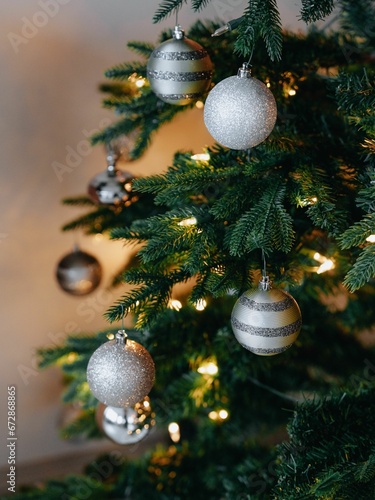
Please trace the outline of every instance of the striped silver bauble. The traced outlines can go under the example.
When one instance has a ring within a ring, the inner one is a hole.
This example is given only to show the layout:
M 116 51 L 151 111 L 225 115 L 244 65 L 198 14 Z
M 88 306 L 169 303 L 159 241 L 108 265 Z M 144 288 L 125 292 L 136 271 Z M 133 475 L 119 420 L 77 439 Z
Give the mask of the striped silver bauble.
M 153 92 L 163 101 L 170 104 L 179 105 L 186 105 L 202 97 L 208 90 L 210 86 L 212 75 L 212 62 L 207 52 L 201 45 L 185 36 L 183 31 L 180 26 L 175 26 L 173 34 L 173 38 L 164 42 L 153 51 L 149 59 L 147 67 L 147 75 Z
M 299 334 L 302 324 L 300 308 L 295 300 L 288 292 L 275 288 L 271 288 L 268 278 L 263 278 L 259 285 L 258 289 L 249 290 L 242 294 L 235 304 L 231 316 L 232 329 L 237 340 L 243 347 L 258 355 L 267 356 L 277 355 L 292 346 Z

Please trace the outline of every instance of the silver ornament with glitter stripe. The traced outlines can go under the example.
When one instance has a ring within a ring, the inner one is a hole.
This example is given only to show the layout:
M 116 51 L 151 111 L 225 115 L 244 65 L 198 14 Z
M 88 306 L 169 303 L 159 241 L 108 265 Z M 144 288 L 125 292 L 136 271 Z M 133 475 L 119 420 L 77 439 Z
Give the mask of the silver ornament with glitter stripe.
M 299 335 L 302 324 L 300 308 L 295 300 L 289 293 L 279 289 L 271 287 L 268 277 L 264 277 L 259 284 L 258 289 L 248 290 L 238 299 L 234 306 L 231 317 L 232 328 L 235 336 L 239 343 L 245 348 L 258 355 L 269 356 L 276 355 L 291 347 Z
M 208 90 L 210 86 L 212 75 L 212 62 L 207 52 L 201 45 L 185 36 L 183 31 L 180 26 L 175 26 L 173 34 L 173 38 L 164 42 L 153 51 L 149 59 L 147 67 L 147 75 L 153 92 L 163 101 L 175 105 L 185 105 L 195 101 L 204 95 Z
M 119 330 L 116 334 L 115 340 L 109 341 L 100 346 L 92 355 L 89 361 L 87 369 L 87 381 L 92 393 L 98 400 L 106 405 L 117 407 L 122 407 L 133 406 L 144 398 L 150 391 L 153 386 L 155 377 L 155 367 L 152 358 L 147 350 L 140 344 L 134 341 L 128 339 L 124 330 Z
M 252 77 L 248 64 L 244 63 L 242 67 L 238 70 L 238 74 L 227 78 L 218 83 L 210 92 L 206 100 L 204 110 L 204 122 L 209 132 L 216 141 L 229 148 L 237 150 L 245 150 L 253 147 L 264 141 L 272 131 L 275 125 L 277 117 L 277 108 L 274 96 L 264 83 L 257 79 Z

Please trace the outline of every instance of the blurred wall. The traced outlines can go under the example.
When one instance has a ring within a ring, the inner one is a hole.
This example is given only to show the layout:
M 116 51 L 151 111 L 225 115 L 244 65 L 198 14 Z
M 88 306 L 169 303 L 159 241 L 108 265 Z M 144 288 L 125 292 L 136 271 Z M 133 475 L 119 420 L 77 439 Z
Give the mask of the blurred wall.
M 39 372 L 35 366 L 35 348 L 59 343 L 69 332 L 94 332 L 108 325 L 101 315 L 122 291 L 106 291 L 111 277 L 129 256 L 121 243 L 69 233 L 62 233 L 60 227 L 85 211 L 61 206 L 61 198 L 85 193 L 89 179 L 106 167 L 103 147 L 88 147 L 76 158 L 74 169 L 58 178 L 52 166 L 55 161 L 65 164 L 68 151 L 76 151 L 94 130 L 115 119 L 111 112 L 102 109 L 98 84 L 104 81 L 103 72 L 114 64 L 137 58 L 125 48 L 128 40 L 142 40 L 155 42 L 160 31 L 175 24 L 172 18 L 158 25 L 152 24 L 152 17 L 158 6 L 158 1 L 122 0 L 6 0 L 1 2 L 0 87 L 1 193 L 0 201 L 1 357 L 1 439 L 0 466 L 6 464 L 8 453 L 6 446 L 6 409 L 7 385 L 17 386 L 17 462 L 22 463 L 97 446 L 97 443 L 70 443 L 59 440 L 58 429 L 65 412 L 60 401 L 61 373 L 55 368 Z M 127 167 L 137 176 L 163 171 L 171 162 L 174 152 L 185 149 L 201 152 L 204 146 L 213 142 L 204 126 L 202 111 L 195 108 L 162 129 L 143 158 Z M 72 246 L 77 239 L 83 249 L 97 256 L 105 270 L 101 287 L 86 298 L 71 297 L 59 289 L 54 277 L 56 263 Z M 226 21 L 240 16 L 247 3 L 243 0 L 215 0 L 200 16 L 204 19 L 222 19 Z M 280 5 L 284 26 L 296 30 L 304 30 L 304 25 L 297 21 L 299 5 L 285 0 Z M 179 16 L 179 23 L 186 28 L 199 17 L 186 6 Z

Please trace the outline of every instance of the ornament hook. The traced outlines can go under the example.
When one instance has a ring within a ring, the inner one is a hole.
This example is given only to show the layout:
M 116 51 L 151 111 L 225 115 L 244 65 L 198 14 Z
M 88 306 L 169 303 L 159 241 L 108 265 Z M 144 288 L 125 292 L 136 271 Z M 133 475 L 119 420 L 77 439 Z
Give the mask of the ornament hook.
M 173 38 L 177 40 L 180 40 L 184 38 L 184 31 L 178 23 L 178 15 L 180 6 L 176 6 L 176 16 L 175 27 L 173 31 Z
M 125 345 L 128 336 L 125 331 L 124 324 L 124 306 L 125 305 L 121 304 L 120 305 L 122 312 L 122 318 L 121 316 L 122 322 L 122 327 L 120 331 L 119 329 L 115 336 L 116 340 L 116 343 L 120 345 Z
M 267 267 L 264 249 L 262 247 L 262 255 L 263 265 L 262 274 L 262 278 L 259 283 L 259 288 L 264 291 L 270 290 L 271 286 L 271 282 L 269 276 L 267 276 L 266 265 Z
M 253 56 L 255 40 L 254 41 L 255 35 L 255 33 L 253 28 L 250 24 L 246 30 L 245 32 L 245 36 L 250 30 L 251 32 L 251 38 L 252 42 L 250 54 L 249 58 L 247 63 L 245 63 L 247 68 L 251 68 L 251 63 L 250 65 Z
M 118 154 L 116 153 L 115 149 L 111 143 L 112 142 L 107 142 L 105 148 L 106 146 L 106 150 L 107 170 L 109 175 L 114 176 L 116 172 L 116 163 L 118 158 Z

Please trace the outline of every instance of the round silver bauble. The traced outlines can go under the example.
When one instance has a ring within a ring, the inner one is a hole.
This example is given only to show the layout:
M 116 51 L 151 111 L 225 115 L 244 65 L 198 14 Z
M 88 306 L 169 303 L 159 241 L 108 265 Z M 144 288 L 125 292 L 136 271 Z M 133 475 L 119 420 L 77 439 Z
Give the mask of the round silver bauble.
M 126 445 L 138 443 L 148 435 L 152 427 L 155 423 L 154 414 L 152 411 L 150 401 L 147 396 L 143 401 L 136 403 L 134 407 L 121 407 L 107 406 L 102 403 L 99 404 L 96 413 L 96 421 L 99 428 L 106 436 L 117 444 Z
M 209 93 L 205 103 L 204 112 L 204 122 L 212 137 L 219 143 L 231 149 L 244 150 L 251 148 L 261 143 L 267 138 L 274 128 L 277 116 L 276 102 L 273 95 L 266 85 L 257 79 L 252 77 L 246 63 L 239 70 L 237 76 L 232 76 L 218 83 Z
M 130 173 L 109 166 L 105 171 L 96 175 L 90 182 L 88 188 L 88 193 L 90 197 L 95 203 L 105 205 L 123 205 L 128 206 L 135 200 L 135 196 L 132 190 L 132 182 L 134 178 Z
M 109 341 L 100 346 L 92 355 L 89 361 L 87 369 L 87 381 L 92 393 L 98 400 L 106 405 L 118 407 L 134 406 L 138 402 L 144 399 L 146 395 L 150 392 L 154 383 L 155 375 L 155 367 L 152 358 L 147 350 L 140 344 L 134 341 L 128 339 L 124 330 L 120 330 L 116 335 L 115 340 Z
M 164 42 L 153 51 L 149 59 L 147 66 L 147 75 L 153 92 L 163 101 L 170 104 L 179 105 L 186 105 L 202 97 L 208 90 L 210 86 L 212 75 L 212 62 L 207 52 L 201 45 L 185 36 L 183 31 L 180 26 L 176 26 L 173 33 L 173 38 Z
M 232 329 L 237 340 L 243 347 L 258 355 L 269 356 L 276 355 L 291 347 L 299 335 L 302 324 L 301 313 L 298 304 L 290 294 L 282 290 L 271 288 L 268 278 L 263 278 L 258 289 L 248 290 L 238 299 L 234 306 L 231 317 Z
M 100 283 L 102 275 L 102 269 L 100 264 L 94 256 L 80 250 L 76 247 L 73 251 L 64 256 L 59 262 L 56 269 L 56 278 L 61 288 L 66 292 L 73 295 L 79 296 L 88 294 L 95 290 Z

